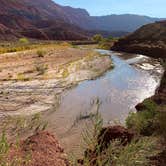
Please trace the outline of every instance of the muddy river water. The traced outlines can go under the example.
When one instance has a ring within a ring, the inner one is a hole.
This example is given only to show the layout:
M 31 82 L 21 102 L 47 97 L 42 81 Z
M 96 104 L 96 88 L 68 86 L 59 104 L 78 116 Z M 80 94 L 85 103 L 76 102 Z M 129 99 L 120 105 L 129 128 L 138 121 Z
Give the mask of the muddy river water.
M 108 71 L 102 76 L 94 80 L 90 80 L 86 81 L 80 83 L 75 87 L 66 91 L 62 94 L 61 103 L 58 110 L 51 114 L 47 115 L 47 119 L 51 125 L 50 129 L 54 131 L 59 138 L 66 149 L 72 150 L 77 149 L 79 145 L 78 140 L 80 138 L 80 134 L 84 125 L 83 120 L 87 119 L 89 114 L 93 114 L 96 110 L 95 103 L 100 102 L 99 112 L 102 116 L 105 125 L 115 123 L 119 123 L 124 124 L 126 118 L 131 111 L 135 111 L 135 106 L 146 98 L 147 98 L 153 95 L 158 85 L 159 85 L 163 70 L 159 62 L 155 60 L 142 55 L 133 55 L 124 53 L 120 53 L 103 50 L 96 50 L 103 54 L 110 54 L 110 58 L 112 59 L 114 64 L 114 68 Z

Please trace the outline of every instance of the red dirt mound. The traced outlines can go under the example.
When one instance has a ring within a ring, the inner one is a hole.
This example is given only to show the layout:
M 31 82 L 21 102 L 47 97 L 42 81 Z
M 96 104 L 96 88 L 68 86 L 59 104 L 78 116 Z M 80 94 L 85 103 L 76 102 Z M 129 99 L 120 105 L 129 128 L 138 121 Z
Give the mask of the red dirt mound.
M 15 147 L 17 146 L 11 145 L 11 146 L 8 157 L 8 159 L 10 162 L 14 160 L 16 158 L 20 160 L 22 166 L 68 166 L 69 164 L 66 158 L 66 156 L 64 152 L 56 138 L 51 134 L 47 132 L 39 132 L 34 135 L 21 142 L 19 146 Z

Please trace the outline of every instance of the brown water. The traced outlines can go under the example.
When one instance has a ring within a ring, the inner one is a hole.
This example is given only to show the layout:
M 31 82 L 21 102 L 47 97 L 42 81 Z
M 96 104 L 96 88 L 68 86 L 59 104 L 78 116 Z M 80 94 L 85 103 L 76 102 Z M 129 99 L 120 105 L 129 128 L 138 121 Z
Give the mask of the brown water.
M 135 106 L 146 98 L 150 97 L 154 94 L 155 90 L 159 84 L 162 74 L 162 69 L 161 65 L 157 61 L 147 57 L 140 55 L 127 54 L 123 53 L 118 53 L 109 51 L 101 50 L 97 50 L 101 53 L 106 54 L 110 54 L 112 59 L 115 66 L 112 70 L 108 71 L 102 76 L 96 79 L 82 82 L 77 86 L 63 93 L 61 103 L 59 109 L 55 112 L 51 114 L 47 115 L 47 120 L 48 119 L 51 125 L 50 129 L 55 132 L 61 141 L 67 151 L 76 151 L 80 144 L 79 140 L 82 131 L 85 126 L 84 122 L 86 118 L 80 118 L 83 117 L 87 117 L 91 113 L 95 113 L 96 110 L 95 101 L 100 101 L 100 106 L 99 110 L 106 125 L 111 123 L 111 124 L 116 122 L 124 124 L 126 118 L 131 111 L 135 111 Z

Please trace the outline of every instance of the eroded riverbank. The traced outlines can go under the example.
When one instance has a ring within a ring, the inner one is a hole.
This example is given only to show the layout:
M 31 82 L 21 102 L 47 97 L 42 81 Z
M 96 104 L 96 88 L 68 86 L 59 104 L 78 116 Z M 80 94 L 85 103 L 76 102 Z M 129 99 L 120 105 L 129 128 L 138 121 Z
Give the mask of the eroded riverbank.
M 0 110 L 1 114 L 13 115 L 26 114 L 32 114 L 50 109 L 54 103 L 54 96 L 62 92 L 67 88 L 78 83 L 83 80 L 92 79 L 100 75 L 107 70 L 112 67 L 111 59 L 107 56 L 101 56 L 97 53 L 89 49 L 89 50 L 76 49 L 68 47 L 63 47 L 57 50 L 53 48 L 46 53 L 43 57 L 38 57 L 35 53 L 27 52 L 16 54 L 1 55 L 1 61 L 0 65 L 1 69 L 1 76 L 0 89 Z
M 96 102 L 101 101 L 99 110 L 104 120 L 105 126 L 114 123 L 124 122 L 130 111 L 135 111 L 135 106 L 144 99 L 153 95 L 160 81 L 162 74 L 162 68 L 159 62 L 141 55 L 137 55 L 97 50 L 101 53 L 99 54 L 95 52 L 89 55 L 65 64 L 65 66 L 60 68 L 55 76 L 59 77 L 55 79 L 46 79 L 23 81 L 12 82 L 8 88 L 9 93 L 2 94 L 0 95 L 7 98 L 0 101 L 11 103 L 9 99 L 19 99 L 18 101 L 24 99 L 27 101 L 26 95 L 30 99 L 35 95 L 41 98 L 36 98 L 36 102 L 32 103 L 27 103 L 27 107 L 22 106 L 23 109 L 21 109 L 14 111 L 5 111 L 6 115 L 22 115 L 25 121 L 21 121 L 21 125 L 23 125 L 23 136 L 27 136 L 34 123 L 37 127 L 42 124 L 36 122 L 37 116 L 33 117 L 34 121 L 28 119 L 27 115 L 43 112 L 42 119 L 43 120 L 48 123 L 48 128 L 52 133 L 56 134 L 61 143 L 67 152 L 71 153 L 72 152 L 79 156 L 83 150 L 79 150 L 82 145 L 82 138 L 80 139 L 83 131 L 89 122 L 88 116 L 96 113 Z M 5 82 L 2 86 L 4 90 L 10 82 Z M 114 64 L 114 70 L 106 71 L 112 67 L 112 59 Z M 82 81 L 85 80 L 93 79 L 96 78 L 95 80 L 87 81 Z M 89 49 L 81 49 L 87 52 Z M 98 78 L 96 77 L 104 74 L 104 75 Z M 78 84 L 75 88 L 72 86 Z M 10 129 L 9 133 L 13 133 Z M 15 128 L 10 126 L 12 129 Z
M 1 131 L 5 129 L 10 136 L 10 139 L 14 138 L 19 132 L 20 137 L 26 136 L 33 132 L 32 128 L 35 129 L 39 127 L 39 125 L 44 125 L 47 123 L 45 119 L 41 117 L 42 112 L 55 112 L 59 104 L 60 98 L 60 94 L 67 89 L 76 85 L 81 81 L 96 78 L 109 69 L 113 67 L 112 61 L 109 55 L 102 56 L 91 48 L 86 49 L 78 48 L 73 48 L 70 46 L 50 46 L 49 48 L 45 48 L 39 55 L 38 50 L 34 50 L 16 53 L 6 54 L 0 56 L 1 59 L 0 64 L 1 71 L 0 73 L 1 77 L 0 88 L 0 104 L 1 126 Z

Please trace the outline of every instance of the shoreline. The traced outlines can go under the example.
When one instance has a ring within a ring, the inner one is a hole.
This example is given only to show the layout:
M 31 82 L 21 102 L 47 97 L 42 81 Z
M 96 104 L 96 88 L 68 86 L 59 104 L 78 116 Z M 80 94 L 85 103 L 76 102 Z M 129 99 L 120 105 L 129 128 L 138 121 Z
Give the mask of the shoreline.
M 58 73 L 53 76 L 48 73 L 45 74 L 45 78 L 41 80 L 37 78 L 32 80 L 24 81 L 16 80 L 18 81 L 9 81 L 1 83 L 0 87 L 1 95 L 11 93 L 10 99 L 11 98 L 12 98 L 12 93 L 14 94 L 13 95 L 19 97 L 19 93 L 23 97 L 24 93 L 31 96 L 35 94 L 39 97 L 41 97 L 41 100 L 30 103 L 28 103 L 27 107 L 25 110 L 26 104 L 23 109 L 17 108 L 12 110 L 6 111 L 2 111 L 2 113 L 6 113 L 9 112 L 9 116 L 10 115 L 14 114 L 19 115 L 18 112 L 27 113 L 35 113 L 42 112 L 43 107 L 43 111 L 49 109 L 48 105 L 52 105 L 50 101 L 52 95 L 52 99 L 53 101 L 55 94 L 59 94 L 65 90 L 66 89 L 76 85 L 80 82 L 86 80 L 94 79 L 99 76 L 106 72 L 108 70 L 113 67 L 112 61 L 111 60 L 110 55 L 105 56 L 98 53 L 94 51 L 90 51 L 92 52 L 86 56 L 81 58 L 77 60 L 72 61 L 57 68 Z M 44 100 L 45 106 L 42 102 L 42 96 L 39 94 L 44 95 Z M 47 72 L 54 72 L 54 68 L 52 71 L 47 70 L 49 71 Z M 28 107 L 32 107 L 29 110 L 28 112 Z M 56 78 L 51 78 L 51 77 L 55 77 Z M 34 111 L 29 111 L 32 110 Z

